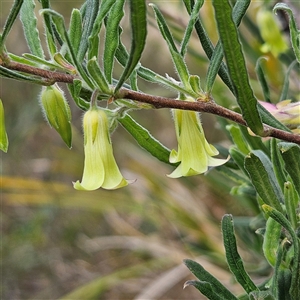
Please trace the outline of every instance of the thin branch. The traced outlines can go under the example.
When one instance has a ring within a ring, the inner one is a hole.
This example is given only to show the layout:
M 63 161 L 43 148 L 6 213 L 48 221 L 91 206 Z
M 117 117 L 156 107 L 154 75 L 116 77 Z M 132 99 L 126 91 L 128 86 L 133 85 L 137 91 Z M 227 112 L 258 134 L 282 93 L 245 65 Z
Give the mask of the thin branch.
M 169 108 L 187 110 L 210 113 L 227 119 L 244 126 L 248 126 L 240 114 L 225 108 L 212 101 L 198 101 L 196 102 L 184 101 L 163 97 L 146 94 L 124 88 L 122 88 L 115 97 L 115 99 L 128 99 L 152 105 L 152 107 L 157 109 L 164 108 Z M 35 75 L 48 80 L 52 83 L 59 82 L 69 83 L 71 84 L 76 77 L 72 75 L 59 72 L 46 70 L 15 62 L 2 60 L 0 58 L 0 65 L 9 69 L 18 71 L 29 74 Z M 265 124 L 264 125 L 264 137 L 272 137 L 295 143 L 300 145 L 300 135 L 295 134 L 274 128 Z

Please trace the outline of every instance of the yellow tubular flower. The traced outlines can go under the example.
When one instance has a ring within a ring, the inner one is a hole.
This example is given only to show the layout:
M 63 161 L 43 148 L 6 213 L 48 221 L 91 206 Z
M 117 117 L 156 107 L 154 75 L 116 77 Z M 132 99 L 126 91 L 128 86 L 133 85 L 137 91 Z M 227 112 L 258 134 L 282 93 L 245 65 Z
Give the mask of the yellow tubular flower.
M 212 145 L 209 144 L 206 139 L 200 121 L 198 113 L 193 111 L 173 110 L 173 114 L 175 123 L 175 127 L 178 144 L 178 152 L 173 149 L 171 152 L 169 160 L 172 163 L 180 162 L 180 165 L 167 177 L 176 178 L 186 176 L 190 176 L 205 173 L 208 169 L 208 167 L 220 166 L 228 161 L 228 159 L 219 159 L 211 157 L 219 153 L 217 149 Z
M 84 147 L 85 157 L 83 177 L 81 183 L 78 181 L 73 184 L 75 189 L 80 190 L 95 190 L 101 187 L 105 189 L 117 189 L 126 186 L 128 183 L 121 174 L 113 156 L 113 151 L 109 131 L 109 125 L 107 115 L 103 110 L 93 107 L 92 109 L 86 112 L 83 119 L 84 139 Z

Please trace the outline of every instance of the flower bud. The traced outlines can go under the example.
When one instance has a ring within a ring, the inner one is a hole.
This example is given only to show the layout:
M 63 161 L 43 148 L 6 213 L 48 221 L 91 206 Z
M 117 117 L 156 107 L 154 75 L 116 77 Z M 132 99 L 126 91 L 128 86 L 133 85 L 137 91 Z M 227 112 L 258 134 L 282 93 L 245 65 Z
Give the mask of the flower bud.
M 7 135 L 5 127 L 5 123 L 4 108 L 1 99 L 0 100 L 0 149 L 5 152 L 7 152 L 8 148 L 8 144 L 9 144 Z
M 40 100 L 45 117 L 50 125 L 52 127 L 59 133 L 63 140 L 70 149 L 71 147 L 72 140 L 71 119 L 71 114 L 69 106 L 64 96 L 63 92 L 59 89 L 57 85 L 52 85 L 54 86 L 44 87 L 42 91 Z

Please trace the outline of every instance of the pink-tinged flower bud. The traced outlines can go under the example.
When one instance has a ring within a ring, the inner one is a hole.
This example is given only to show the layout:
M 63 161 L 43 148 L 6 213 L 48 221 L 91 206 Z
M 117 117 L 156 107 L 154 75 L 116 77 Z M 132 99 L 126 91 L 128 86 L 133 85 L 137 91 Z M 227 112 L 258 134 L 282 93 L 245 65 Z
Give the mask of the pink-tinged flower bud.
M 291 102 L 291 100 L 285 100 L 276 104 L 265 102 L 260 101 L 260 104 L 270 112 L 276 119 L 296 133 L 300 133 L 300 102 Z
M 72 142 L 71 117 L 71 113 L 70 108 L 65 98 L 63 93 L 56 84 L 45 88 L 44 86 L 41 95 L 41 104 L 45 117 L 50 125 L 52 127 L 59 133 L 63 140 L 70 149 Z
M 0 149 L 5 152 L 7 152 L 9 143 L 7 134 L 6 132 L 5 123 L 4 108 L 1 99 L 0 100 Z
M 105 111 L 92 106 L 92 108 L 86 112 L 83 119 L 84 141 L 84 147 L 85 157 L 83 177 L 81 182 L 78 181 L 73 184 L 75 189 L 80 190 L 87 190 L 85 191 L 95 190 L 101 187 L 105 189 L 117 189 L 126 186 L 129 182 L 123 178 L 116 163 L 113 153 L 112 145 L 109 132 L 109 121 Z
M 178 143 L 178 151 L 172 150 L 169 159 L 171 163 L 180 162 L 179 166 L 168 176 L 174 178 L 185 176 L 190 176 L 204 173 L 211 167 L 219 166 L 226 163 L 229 159 L 219 159 L 211 157 L 219 154 L 215 147 L 208 143 L 205 137 L 203 129 L 201 125 L 198 113 L 193 111 L 177 110 L 173 110 L 176 134 Z M 193 101 L 195 100 L 189 97 L 188 101 Z

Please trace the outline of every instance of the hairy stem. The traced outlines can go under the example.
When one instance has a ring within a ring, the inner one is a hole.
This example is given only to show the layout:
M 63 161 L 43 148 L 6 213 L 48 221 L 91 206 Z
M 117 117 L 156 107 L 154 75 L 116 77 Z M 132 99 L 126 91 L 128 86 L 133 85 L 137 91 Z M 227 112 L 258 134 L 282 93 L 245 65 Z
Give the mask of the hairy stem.
M 124 88 L 121 88 L 115 97 L 115 99 L 129 99 L 140 102 L 150 104 L 154 108 L 158 109 L 163 108 L 169 108 L 187 110 L 210 113 L 227 119 L 244 126 L 248 126 L 240 114 L 225 108 L 217 104 L 211 100 L 206 102 L 202 101 L 191 102 L 189 101 L 184 101 L 163 97 L 146 94 Z M 76 76 L 55 71 L 51 71 L 38 68 L 15 62 L 0 59 L 0 65 L 8 69 L 17 71 L 33 75 L 39 76 L 43 79 L 46 79 L 45 85 L 52 84 L 56 82 L 72 83 Z M 295 143 L 300 145 L 300 135 L 295 134 L 274 128 L 265 124 L 264 125 L 264 137 L 272 137 Z

